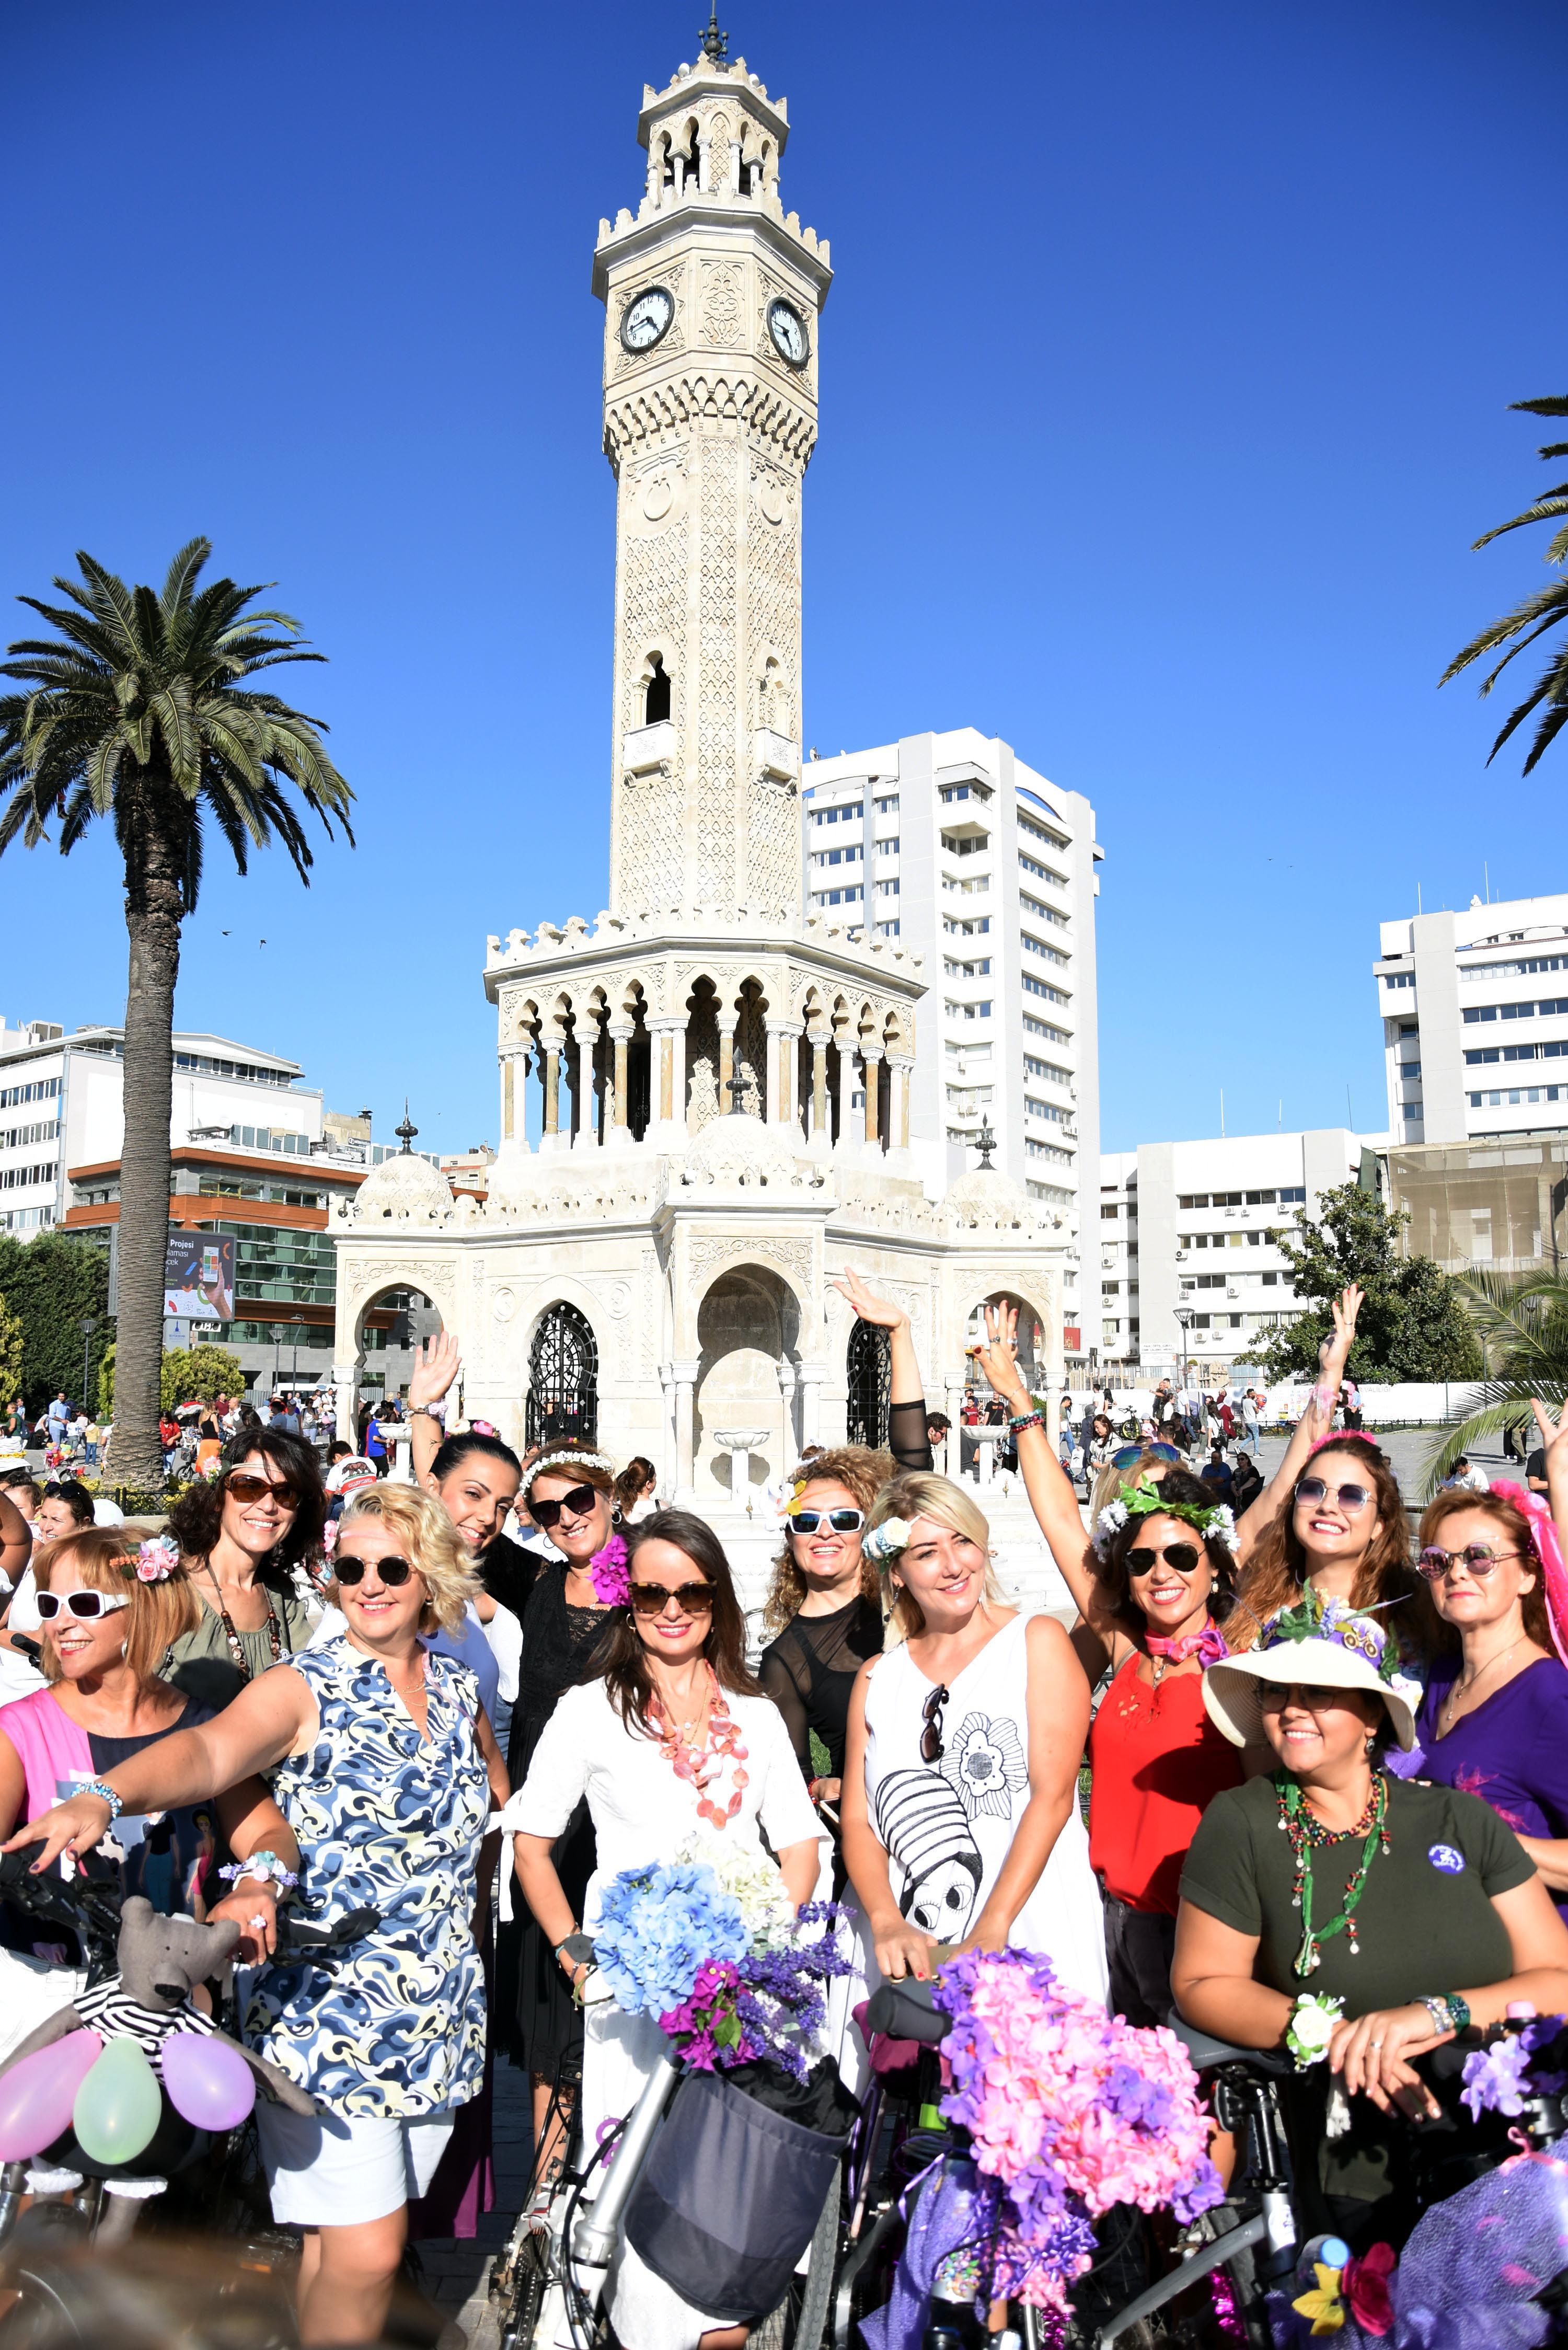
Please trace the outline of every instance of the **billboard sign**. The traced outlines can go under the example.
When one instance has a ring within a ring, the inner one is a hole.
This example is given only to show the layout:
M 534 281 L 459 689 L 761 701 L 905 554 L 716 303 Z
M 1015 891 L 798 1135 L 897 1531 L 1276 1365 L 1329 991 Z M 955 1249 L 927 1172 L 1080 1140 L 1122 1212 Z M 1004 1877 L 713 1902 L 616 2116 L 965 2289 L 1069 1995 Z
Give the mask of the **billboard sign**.
M 166 1252 L 164 1315 L 201 1322 L 228 1322 L 234 1316 L 235 1247 L 234 1237 L 197 1232 L 169 1234 Z

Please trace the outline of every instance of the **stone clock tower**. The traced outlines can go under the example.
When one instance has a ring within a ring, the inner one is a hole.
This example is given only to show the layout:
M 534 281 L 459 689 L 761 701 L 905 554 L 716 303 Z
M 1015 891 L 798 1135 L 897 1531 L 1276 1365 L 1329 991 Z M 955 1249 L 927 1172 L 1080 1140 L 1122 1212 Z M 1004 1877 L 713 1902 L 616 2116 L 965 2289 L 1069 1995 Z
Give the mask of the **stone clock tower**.
M 830 283 L 827 244 L 782 207 L 779 168 L 788 137 L 788 113 L 711 27 L 701 60 L 660 91 L 646 88 L 637 135 L 648 153 L 646 192 L 638 211 L 601 223 L 592 284 L 605 304 L 604 445 L 618 482 L 612 764 L 611 905 L 675 914 L 744 903 L 764 920 L 795 914 L 800 901 L 801 484 L 816 437 L 818 321 Z

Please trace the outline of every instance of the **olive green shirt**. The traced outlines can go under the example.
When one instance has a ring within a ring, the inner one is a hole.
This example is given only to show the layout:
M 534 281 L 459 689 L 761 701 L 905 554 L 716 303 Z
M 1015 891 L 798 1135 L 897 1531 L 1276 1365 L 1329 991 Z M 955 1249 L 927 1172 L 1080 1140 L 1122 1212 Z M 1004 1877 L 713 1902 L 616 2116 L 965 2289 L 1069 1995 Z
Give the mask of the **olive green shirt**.
M 161 1677 L 190 1697 L 220 1711 L 245 1687 L 245 1678 L 234 1665 L 222 1617 L 204 1600 L 199 1625 L 171 1644 L 161 1668 Z M 317 1617 L 298 1596 L 291 1585 L 267 1584 L 277 1624 L 282 1659 L 306 1646 Z M 238 1629 L 237 1634 L 251 1679 L 258 1677 L 275 1662 L 267 1624 L 254 1629 Z M 203 1578 L 198 1569 L 192 1580 L 199 1593 Z

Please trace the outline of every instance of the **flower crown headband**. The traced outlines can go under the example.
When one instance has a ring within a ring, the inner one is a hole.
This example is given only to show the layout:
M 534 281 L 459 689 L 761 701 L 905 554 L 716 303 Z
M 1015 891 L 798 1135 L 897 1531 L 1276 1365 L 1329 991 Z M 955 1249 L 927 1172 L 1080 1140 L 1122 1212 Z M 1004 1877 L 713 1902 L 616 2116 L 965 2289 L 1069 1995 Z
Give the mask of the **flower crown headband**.
M 1107 1558 L 1116 1535 L 1130 1520 L 1157 1513 L 1179 1518 L 1197 1529 L 1206 1538 L 1215 1538 L 1231 1547 L 1235 1537 L 1235 1521 L 1230 1507 L 1223 1503 L 1210 1505 L 1166 1498 L 1159 1485 L 1146 1474 L 1135 1486 L 1123 1484 L 1115 1499 L 1106 1504 L 1097 1515 L 1092 1547 L 1101 1558 Z
M 525 1495 L 539 1474 L 571 1466 L 597 1468 L 613 1475 L 613 1464 L 608 1457 L 596 1451 L 563 1450 L 555 1451 L 548 1451 L 526 1468 L 521 1480 L 520 1492 Z
M 1386 1628 L 1372 1621 L 1372 1610 L 1354 1610 L 1337 1597 L 1323 1601 L 1310 1586 L 1296 1607 L 1282 1610 L 1266 1624 L 1258 1648 L 1262 1650 L 1314 1640 L 1334 1646 L 1370 1663 L 1385 1685 L 1394 1686 L 1406 1680 L 1397 1645 L 1388 1638 Z

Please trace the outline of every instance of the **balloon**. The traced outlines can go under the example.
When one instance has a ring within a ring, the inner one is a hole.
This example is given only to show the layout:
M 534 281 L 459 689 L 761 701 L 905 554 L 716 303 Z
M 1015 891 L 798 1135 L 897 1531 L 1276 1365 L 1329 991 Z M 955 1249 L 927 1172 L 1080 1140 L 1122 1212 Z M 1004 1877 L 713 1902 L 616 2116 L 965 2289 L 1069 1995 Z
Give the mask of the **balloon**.
M 237 2126 L 252 2112 L 256 2094 L 254 2076 L 241 2053 L 222 2039 L 180 2031 L 163 2042 L 161 2059 L 164 2085 L 176 2109 L 183 2118 L 205 2131 L 225 2131 Z
M 69 2128 L 76 2097 L 83 2080 L 103 2054 L 103 2040 L 96 2032 L 78 2030 L 18 2061 L 0 2077 L 0 2162 L 30 2159 Z
M 114 2164 L 130 2161 L 148 2146 L 156 2131 L 162 2114 L 161 2086 L 139 2043 L 128 2037 L 112 2037 L 77 2092 L 72 2118 L 76 2137 L 84 2153 L 93 2161 Z

